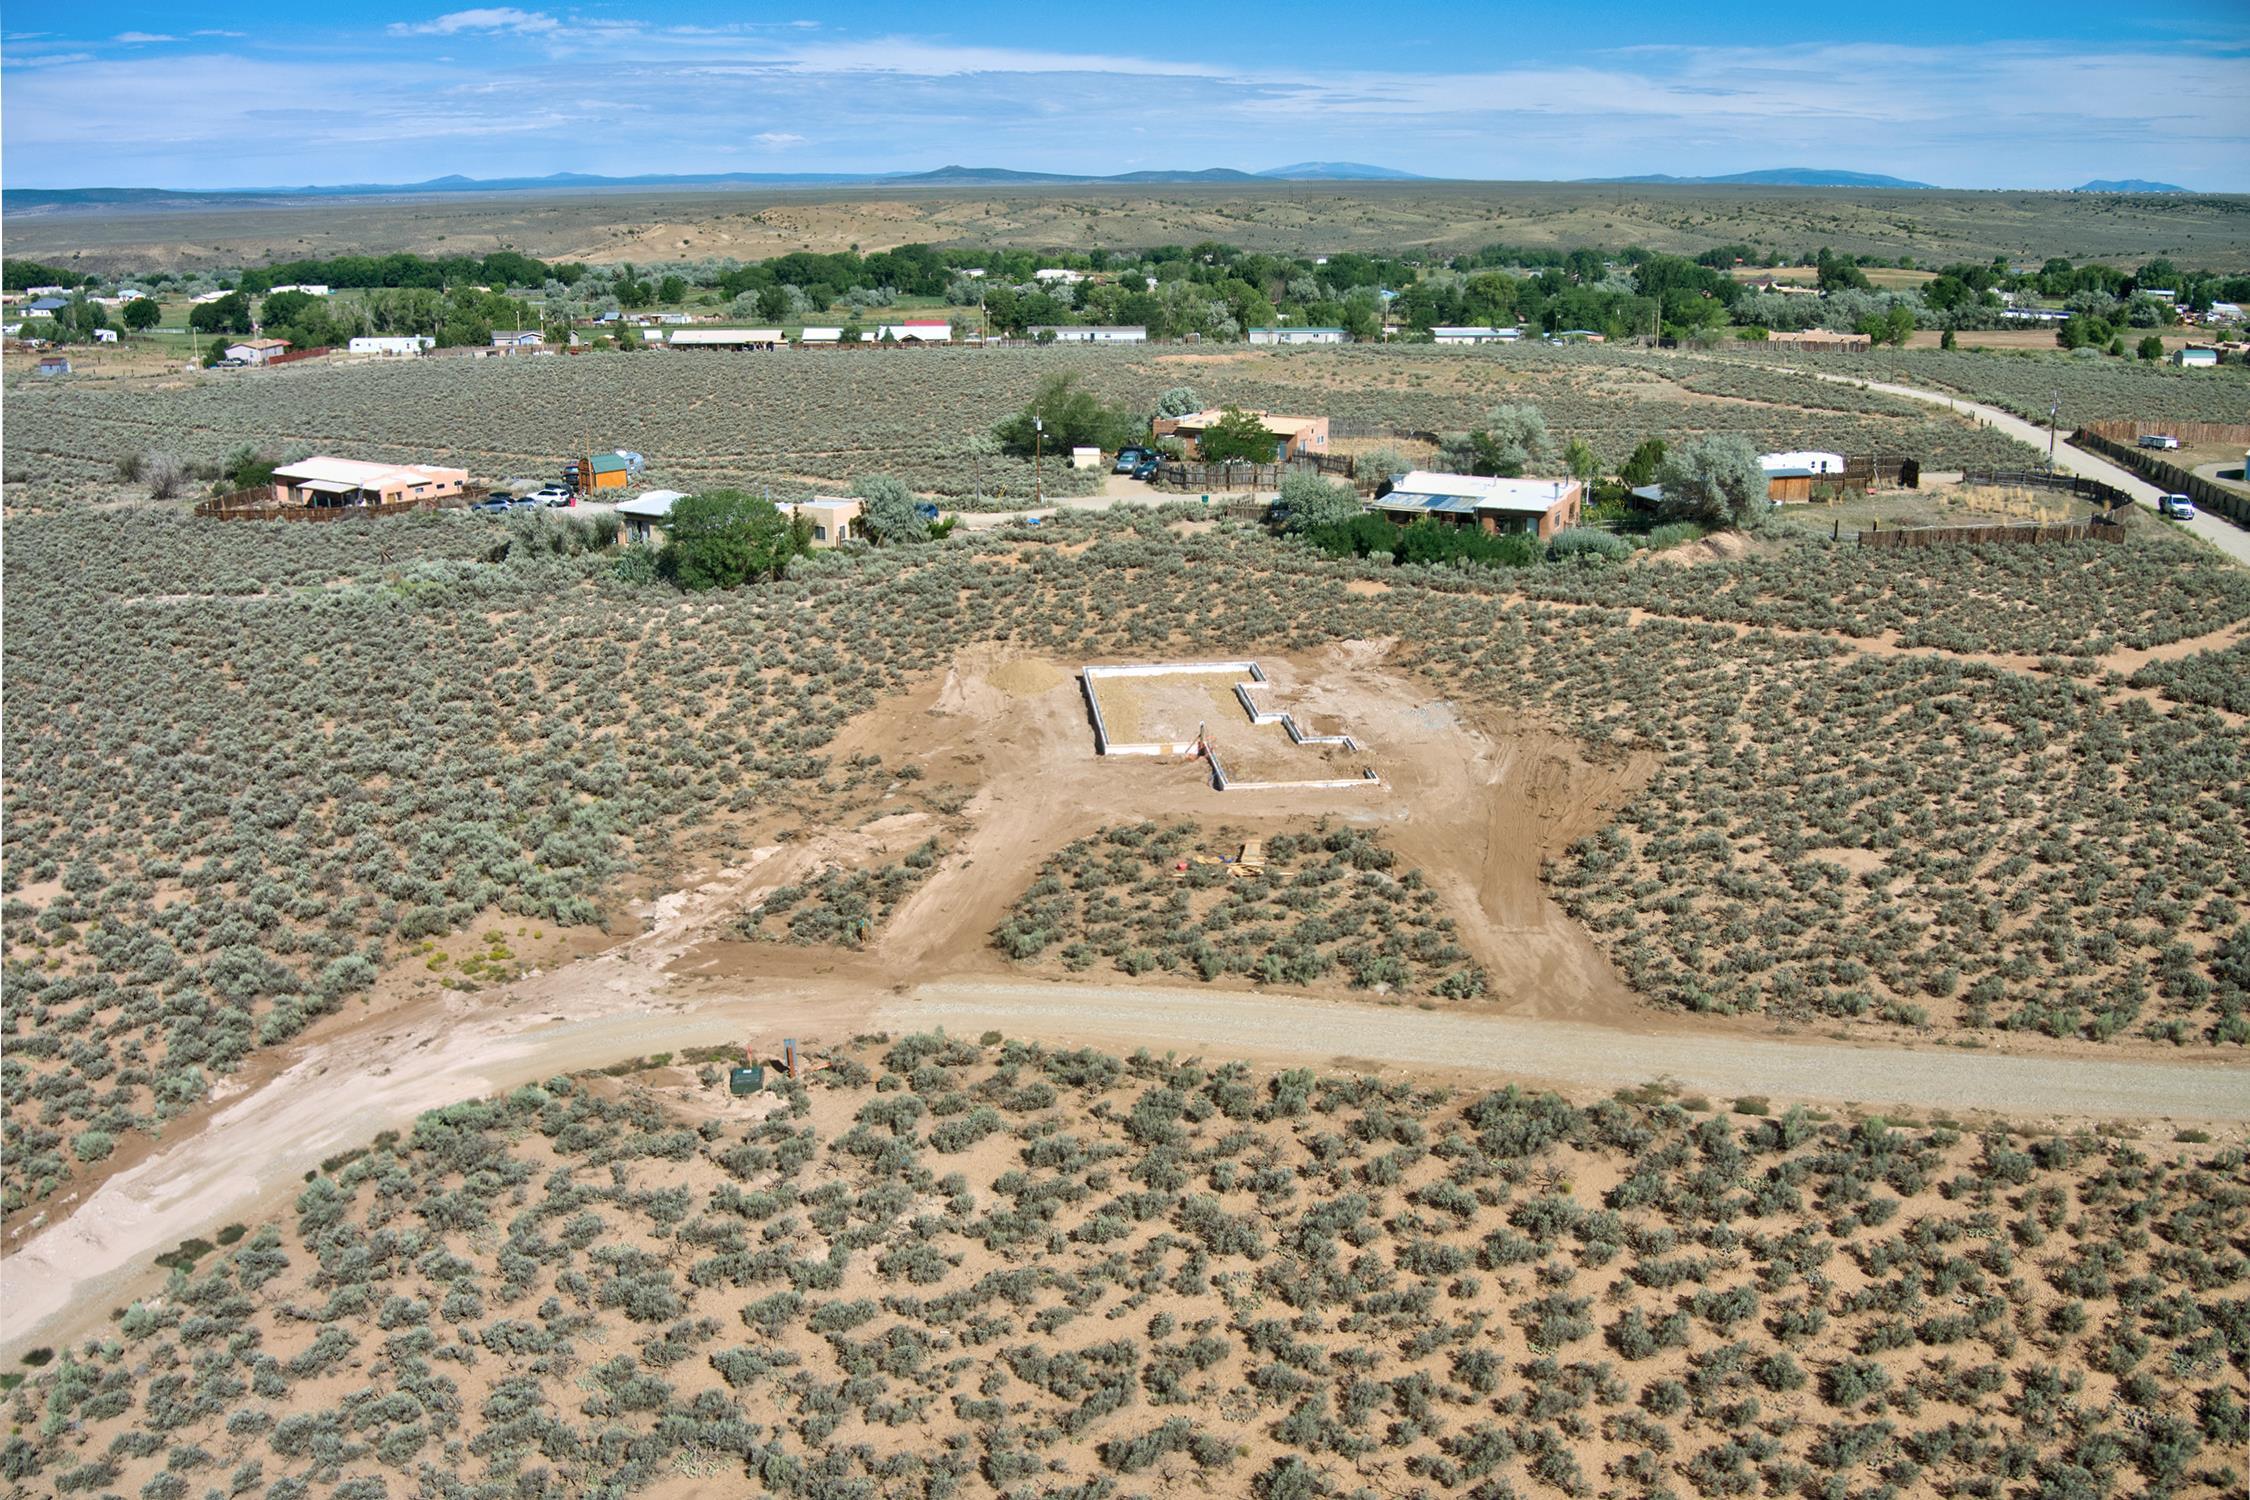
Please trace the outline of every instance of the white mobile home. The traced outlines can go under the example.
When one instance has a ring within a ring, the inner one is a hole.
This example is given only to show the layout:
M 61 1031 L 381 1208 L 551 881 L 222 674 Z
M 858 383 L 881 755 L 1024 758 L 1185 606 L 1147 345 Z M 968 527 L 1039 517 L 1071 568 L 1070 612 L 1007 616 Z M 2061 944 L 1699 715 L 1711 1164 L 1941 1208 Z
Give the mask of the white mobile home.
M 419 355 L 423 350 L 435 347 L 435 337 L 424 335 L 400 335 L 396 336 L 356 336 L 349 339 L 347 349 L 348 354 L 392 357 Z
M 1439 344 L 1478 344 L 1490 342 L 1511 342 L 1521 339 L 1521 329 L 1516 327 L 1474 326 L 1438 326 L 1431 329 L 1433 341 Z
M 1254 345 L 1288 345 L 1341 344 L 1349 341 L 1348 331 L 1340 327 L 1285 327 L 1253 327 L 1247 331 L 1247 341 Z
M 784 341 L 782 331 L 777 329 L 705 328 L 675 328 L 669 333 L 668 344 L 674 348 L 714 348 L 771 349 L 780 347 Z
M 1033 338 L 1061 343 L 1137 344 L 1147 342 L 1147 331 L 1144 325 L 1038 325 L 1028 329 Z

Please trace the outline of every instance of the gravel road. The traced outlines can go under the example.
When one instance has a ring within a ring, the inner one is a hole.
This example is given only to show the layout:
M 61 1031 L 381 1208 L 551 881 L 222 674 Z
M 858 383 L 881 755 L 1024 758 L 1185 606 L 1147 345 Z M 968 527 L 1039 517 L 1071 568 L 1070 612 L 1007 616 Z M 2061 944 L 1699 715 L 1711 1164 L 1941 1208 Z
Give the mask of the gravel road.
M 1689 1088 L 1729 1098 L 1750 1094 L 1881 1107 L 1910 1106 L 2040 1117 L 2157 1117 L 2187 1121 L 2238 1121 L 2250 1117 L 2250 1070 L 2236 1065 L 2000 1055 L 1941 1047 L 1914 1049 L 1663 1030 L 1649 1034 L 1566 1021 L 1362 1005 L 1239 992 L 990 982 L 939 982 L 877 1007 L 875 1020 L 893 1030 L 939 1027 L 962 1035 L 989 1029 L 1008 1034 L 1324 1063 L 1342 1059 L 1489 1073 L 1571 1087 L 1609 1087 L 1668 1077 Z

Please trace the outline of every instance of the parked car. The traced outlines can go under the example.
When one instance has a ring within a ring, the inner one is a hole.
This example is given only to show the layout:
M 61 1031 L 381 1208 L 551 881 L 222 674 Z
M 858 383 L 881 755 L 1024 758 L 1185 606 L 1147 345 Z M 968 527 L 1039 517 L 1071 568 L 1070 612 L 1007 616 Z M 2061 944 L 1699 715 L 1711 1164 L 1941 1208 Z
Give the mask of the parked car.
M 533 504 L 558 507 L 575 505 L 577 501 L 576 491 L 559 484 L 547 484 L 523 497 Z
M 1146 450 L 1137 446 L 1130 446 L 1118 451 L 1113 468 L 1113 474 L 1134 474 L 1143 462 L 1153 456 Z
M 1131 470 L 1131 478 L 1153 483 L 1161 466 L 1161 459 L 1155 456 L 1149 456 L 1144 459 Z
M 491 495 L 474 503 L 470 508 L 476 511 L 490 513 L 499 513 L 508 511 L 513 503 L 513 498 L 505 495 Z
M 2160 434 L 2142 434 L 2137 441 L 2140 447 L 2150 449 L 2176 450 L 2181 446 L 2179 440 L 2176 436 Z
M 534 495 L 518 496 L 508 503 L 510 509 L 519 510 L 536 510 L 542 507 L 542 502 Z
M 2179 520 L 2191 520 L 2195 518 L 2196 510 L 2189 495 L 2175 493 L 2162 496 L 2158 503 L 2159 514 L 2168 519 Z

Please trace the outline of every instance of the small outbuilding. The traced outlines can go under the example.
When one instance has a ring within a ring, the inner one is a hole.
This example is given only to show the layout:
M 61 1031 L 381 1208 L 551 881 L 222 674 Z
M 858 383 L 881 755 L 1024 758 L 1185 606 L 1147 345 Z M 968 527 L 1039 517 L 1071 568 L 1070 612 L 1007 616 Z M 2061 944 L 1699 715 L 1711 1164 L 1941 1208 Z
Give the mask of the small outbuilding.
M 541 331 L 526 329 L 496 330 L 491 335 L 491 347 L 504 349 L 537 348 L 544 346 L 544 337 Z
M 58 376 L 72 373 L 72 364 L 66 356 L 47 356 L 40 359 L 35 368 L 35 373 L 40 376 Z
M 2199 346 L 2190 346 L 2178 350 L 2173 357 L 2173 362 L 2181 368 L 2205 368 L 2218 366 L 2219 356 L 2217 349 Z

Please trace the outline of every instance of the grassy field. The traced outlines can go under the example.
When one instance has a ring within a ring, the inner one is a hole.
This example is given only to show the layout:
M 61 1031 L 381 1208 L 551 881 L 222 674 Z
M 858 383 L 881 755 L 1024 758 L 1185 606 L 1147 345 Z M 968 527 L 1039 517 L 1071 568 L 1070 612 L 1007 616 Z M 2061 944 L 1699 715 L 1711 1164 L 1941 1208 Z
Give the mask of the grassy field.
M 609 190 L 585 194 L 507 193 L 384 201 L 286 199 L 135 210 L 11 212 L 10 253 L 93 270 L 217 267 L 333 253 L 476 253 L 511 247 L 540 258 L 643 262 L 719 255 L 748 261 L 798 250 L 884 249 L 904 243 L 1070 249 L 1137 247 L 1215 239 L 1250 249 L 1314 254 L 1342 250 L 1461 252 L 1494 242 L 1537 246 L 1632 245 L 1688 253 L 1737 242 L 1792 260 L 1821 248 L 1938 264 L 1953 260 L 2073 258 L 2133 262 L 2158 254 L 2216 270 L 2250 269 L 2250 220 L 2237 197 L 2091 197 L 2058 193 L 1853 190 L 1659 185 L 1374 183 L 1274 185 L 979 189 Z

